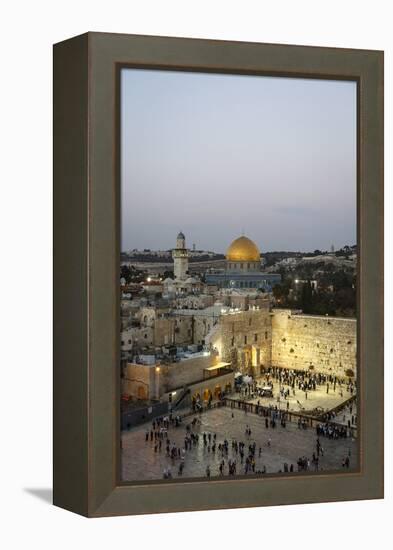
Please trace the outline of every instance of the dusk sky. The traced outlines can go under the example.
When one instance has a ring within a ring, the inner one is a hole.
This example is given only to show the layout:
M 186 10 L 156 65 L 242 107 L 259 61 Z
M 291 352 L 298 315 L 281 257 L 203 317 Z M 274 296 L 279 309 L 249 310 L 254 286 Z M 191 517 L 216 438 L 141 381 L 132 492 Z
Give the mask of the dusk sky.
M 122 250 L 150 248 L 155 250 L 173 248 L 179 230 L 185 233 L 187 246 L 224 253 L 232 240 L 244 233 L 256 242 L 262 252 L 275 250 L 304 251 L 356 244 L 356 84 L 352 82 L 266 77 L 123 69 L 121 88 L 121 212 Z

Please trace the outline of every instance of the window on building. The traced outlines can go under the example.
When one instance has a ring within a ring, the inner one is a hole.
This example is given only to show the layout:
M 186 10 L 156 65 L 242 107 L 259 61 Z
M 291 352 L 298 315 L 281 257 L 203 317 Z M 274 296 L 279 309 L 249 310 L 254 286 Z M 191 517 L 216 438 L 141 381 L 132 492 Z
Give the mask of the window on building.
M 254 335 L 254 341 L 257 342 L 258 340 L 258 335 L 256 332 Z
M 265 331 L 265 339 L 268 339 L 268 331 Z
M 248 269 L 250 269 L 250 263 L 248 263 L 247 266 Z
M 247 344 L 247 335 L 245 335 L 244 338 L 244 344 Z
M 249 326 L 251 326 L 251 324 L 252 320 L 250 316 L 249 321 Z
M 233 337 L 232 336 L 231 343 L 232 348 L 233 347 L 235 342 L 235 338 Z
M 243 263 L 241 263 L 240 266 L 241 269 L 243 269 Z

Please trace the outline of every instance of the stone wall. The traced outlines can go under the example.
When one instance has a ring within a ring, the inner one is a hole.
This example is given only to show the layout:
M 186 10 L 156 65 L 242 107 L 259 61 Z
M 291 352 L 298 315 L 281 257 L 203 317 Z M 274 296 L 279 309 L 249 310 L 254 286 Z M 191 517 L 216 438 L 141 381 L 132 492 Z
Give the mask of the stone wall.
M 217 351 L 219 360 L 231 363 L 234 370 L 259 376 L 262 367 L 275 366 L 292 369 L 303 370 L 313 366 L 316 371 L 345 377 L 347 369 L 351 369 L 356 377 L 356 319 L 351 319 L 306 315 L 290 310 L 275 310 L 271 313 L 268 307 L 220 315 L 191 315 L 161 316 L 154 319 L 147 310 L 145 321 L 148 326 L 130 329 L 122 332 L 122 351 L 130 350 L 133 342 L 137 341 L 139 346 L 178 344 L 203 343 L 210 345 Z M 211 356 L 202 356 L 169 365 L 161 365 L 158 373 L 147 366 L 128 367 L 127 378 L 136 381 L 124 383 L 124 392 L 139 398 L 143 393 L 141 386 L 145 386 L 149 398 L 155 397 L 172 389 L 176 389 L 199 380 L 203 378 L 203 369 L 212 364 Z
M 154 340 L 153 335 L 153 329 L 150 327 L 131 327 L 121 332 L 121 351 L 131 351 L 134 345 L 141 349 L 152 345 Z
M 175 344 L 188 344 L 192 343 L 193 320 L 191 316 L 185 317 L 175 316 L 177 317 L 163 317 L 155 319 L 154 328 L 154 346 L 161 346 Z
M 171 364 L 162 368 L 162 383 L 165 391 L 169 391 L 180 388 L 195 382 L 204 378 L 204 369 L 212 366 L 217 363 L 217 357 L 213 355 L 203 356 L 204 355 L 193 358 L 184 359 L 176 363 Z
M 289 310 L 275 310 L 272 319 L 272 353 L 271 362 L 273 366 L 302 370 L 314 366 L 315 371 L 319 371 L 344 377 L 346 369 L 351 369 L 356 376 L 356 319 L 327 317 L 299 314 L 295 314 Z
M 206 343 L 206 338 L 212 329 L 214 325 L 218 322 L 217 316 L 212 315 L 208 316 L 195 316 L 194 320 L 193 335 L 193 344 L 202 344 Z
M 214 303 L 214 296 L 207 294 L 190 294 L 183 297 L 178 297 L 174 303 L 177 308 L 184 309 L 203 309 L 213 305 Z
M 219 392 L 232 391 L 234 387 L 234 373 L 233 372 L 225 374 L 215 377 L 206 379 L 189 385 L 190 393 L 190 397 L 199 395 L 200 398 L 204 401 L 208 400 L 208 395 L 209 391 L 212 394 L 213 398 L 217 398 Z
M 221 316 L 210 341 L 213 347 L 217 349 L 223 361 L 231 362 L 234 369 L 255 374 L 259 374 L 260 370 L 260 366 L 270 366 L 271 360 L 272 324 L 269 309 L 264 308 L 233 313 Z
M 151 365 L 132 363 L 127 363 L 123 370 L 122 387 L 122 393 L 131 396 L 136 399 L 158 399 L 169 392 L 188 386 L 198 386 L 211 389 L 215 383 L 215 378 L 224 380 L 226 384 L 233 381 L 233 373 L 210 379 L 204 380 L 206 373 L 204 369 L 215 365 L 218 361 L 217 356 L 213 355 L 198 355 L 200 356 L 183 359 L 181 361 L 169 364 L 156 363 Z
M 159 388 L 158 386 L 159 382 L 159 373 L 156 372 L 155 365 L 144 365 L 133 363 L 128 363 L 123 371 L 122 386 L 122 393 L 132 397 L 135 399 L 140 399 L 144 400 L 158 398 Z

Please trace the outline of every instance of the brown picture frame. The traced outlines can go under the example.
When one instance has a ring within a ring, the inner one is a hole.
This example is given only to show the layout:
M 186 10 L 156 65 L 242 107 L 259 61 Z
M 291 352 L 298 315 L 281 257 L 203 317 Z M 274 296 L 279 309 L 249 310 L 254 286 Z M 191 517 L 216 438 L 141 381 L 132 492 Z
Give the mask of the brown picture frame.
M 383 82 L 383 51 L 374 51 L 98 33 L 88 33 L 54 45 L 54 347 L 53 448 L 54 504 L 89 517 L 365 499 L 383 498 Z M 358 360 L 360 407 L 359 417 L 360 467 L 358 472 L 232 479 L 135 483 L 119 483 L 119 438 L 120 362 L 119 293 L 118 289 L 120 248 L 119 239 L 119 117 L 118 82 L 122 66 L 209 72 L 352 80 L 357 81 L 358 115 L 358 282 Z

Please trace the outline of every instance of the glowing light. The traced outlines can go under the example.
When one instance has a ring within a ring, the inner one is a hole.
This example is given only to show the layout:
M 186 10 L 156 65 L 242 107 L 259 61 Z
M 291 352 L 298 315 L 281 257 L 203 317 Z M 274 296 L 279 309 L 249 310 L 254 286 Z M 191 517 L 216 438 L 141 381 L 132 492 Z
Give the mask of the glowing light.
M 151 277 L 148 277 L 147 280 L 147 282 L 151 282 Z
M 297 279 L 295 279 L 295 283 L 298 284 L 299 282 L 299 280 Z
M 155 370 L 156 370 L 157 373 L 161 372 L 160 371 L 160 367 L 157 366 Z

